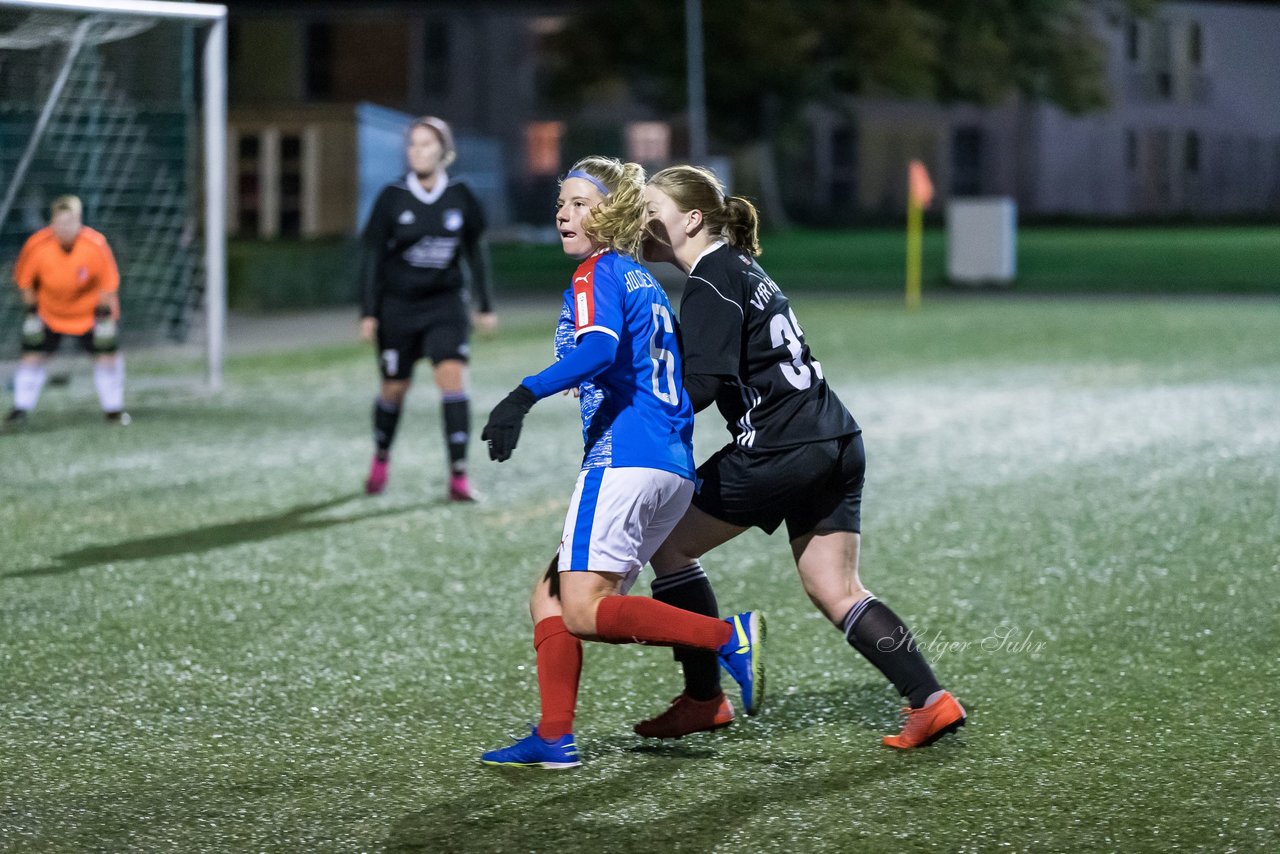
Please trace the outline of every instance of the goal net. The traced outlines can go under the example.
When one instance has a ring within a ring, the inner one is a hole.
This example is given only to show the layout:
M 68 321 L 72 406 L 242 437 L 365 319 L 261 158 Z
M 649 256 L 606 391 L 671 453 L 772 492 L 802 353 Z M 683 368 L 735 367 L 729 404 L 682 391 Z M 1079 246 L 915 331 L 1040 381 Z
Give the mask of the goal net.
M 188 339 L 193 330 L 206 341 L 210 384 L 220 385 L 224 315 L 225 7 L 210 4 L 121 0 L 0 0 L 0 277 L 0 357 L 13 358 L 18 350 L 22 305 L 12 281 L 12 267 L 26 237 L 49 222 L 49 204 L 60 195 L 75 194 L 84 202 L 84 222 L 107 236 L 121 271 L 122 336 L 127 346 Z

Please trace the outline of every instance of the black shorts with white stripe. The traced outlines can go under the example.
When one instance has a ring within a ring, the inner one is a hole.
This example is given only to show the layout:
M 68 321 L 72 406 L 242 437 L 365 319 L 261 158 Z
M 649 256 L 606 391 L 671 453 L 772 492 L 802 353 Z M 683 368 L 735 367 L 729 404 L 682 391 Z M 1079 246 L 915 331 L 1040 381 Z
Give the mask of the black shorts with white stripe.
M 852 435 L 774 451 L 749 451 L 735 444 L 726 445 L 698 468 L 693 505 L 716 519 L 744 527 L 758 527 L 771 535 L 785 520 L 790 541 L 807 534 L 841 531 L 860 532 L 860 510 L 865 468 L 865 453 L 860 432 Z

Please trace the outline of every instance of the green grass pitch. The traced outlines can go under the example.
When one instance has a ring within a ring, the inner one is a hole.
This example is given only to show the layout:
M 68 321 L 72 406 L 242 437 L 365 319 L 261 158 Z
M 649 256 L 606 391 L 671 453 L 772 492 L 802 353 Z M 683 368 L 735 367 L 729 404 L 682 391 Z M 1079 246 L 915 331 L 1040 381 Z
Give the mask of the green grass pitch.
M 580 449 L 574 402 L 554 397 L 533 410 L 514 460 L 500 466 L 473 456 L 474 479 L 486 500 L 474 508 L 445 504 L 441 431 L 434 391 L 420 387 L 403 418 L 387 495 L 371 500 L 358 493 L 368 456 L 374 361 L 363 348 L 339 342 L 230 361 L 227 390 L 215 399 L 173 378 L 158 355 L 131 356 L 133 426 L 113 430 L 100 423 L 87 374 L 49 391 L 27 430 L 0 436 L 0 851 L 1122 851 L 1273 851 L 1280 847 L 1280 619 L 1280 306 L 1273 300 L 933 300 L 914 316 L 890 302 L 795 294 L 796 311 L 829 377 L 864 426 L 870 464 L 865 498 L 863 580 L 913 626 L 942 679 L 971 710 L 970 726 L 928 749 L 901 755 L 878 744 L 899 725 L 899 698 L 803 598 L 783 539 L 751 532 L 705 559 L 725 612 L 759 606 L 769 614 L 769 697 L 760 717 L 665 746 L 642 743 L 629 730 L 680 689 L 667 649 L 587 645 L 577 736 L 585 767 L 560 773 L 482 768 L 477 759 L 537 716 L 526 590 L 556 544 Z M 501 337 L 475 345 L 476 423 L 525 373 L 547 362 L 558 297 L 507 313 Z M 725 435 L 713 415 L 698 427 L 696 454 L 704 459 Z

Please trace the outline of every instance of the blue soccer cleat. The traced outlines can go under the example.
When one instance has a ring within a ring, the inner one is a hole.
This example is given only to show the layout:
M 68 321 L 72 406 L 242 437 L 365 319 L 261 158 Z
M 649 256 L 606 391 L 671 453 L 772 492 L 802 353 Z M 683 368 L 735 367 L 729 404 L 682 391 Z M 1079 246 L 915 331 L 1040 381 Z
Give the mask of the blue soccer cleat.
M 540 738 L 535 725 L 530 735 L 508 747 L 487 752 L 482 755 L 481 762 L 486 765 L 520 767 L 538 767 L 543 769 L 558 770 L 581 766 L 581 763 L 572 732 L 554 741 L 548 741 Z
M 758 611 L 747 611 L 725 620 L 735 630 L 732 638 L 718 650 L 720 663 L 739 685 L 744 708 L 748 715 L 756 715 L 763 701 L 765 690 L 765 674 L 763 664 L 763 643 L 765 635 L 765 623 L 763 614 Z

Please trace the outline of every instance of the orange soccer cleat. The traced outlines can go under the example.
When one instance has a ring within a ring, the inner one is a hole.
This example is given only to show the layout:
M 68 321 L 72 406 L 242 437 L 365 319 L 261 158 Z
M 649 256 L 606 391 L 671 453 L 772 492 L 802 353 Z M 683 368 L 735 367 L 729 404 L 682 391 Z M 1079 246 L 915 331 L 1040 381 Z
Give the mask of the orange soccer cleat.
M 721 729 L 732 724 L 735 714 L 732 705 L 724 694 L 706 701 L 695 700 L 683 693 L 672 701 L 671 706 L 661 714 L 652 719 L 641 722 L 632 729 L 643 738 L 676 739 L 694 733 Z
M 943 736 L 956 730 L 966 723 L 966 712 L 950 692 L 943 691 L 941 695 L 931 703 L 921 708 L 903 708 L 908 717 L 906 724 L 898 735 L 886 736 L 882 739 L 883 744 L 900 749 L 909 749 L 928 746 Z

